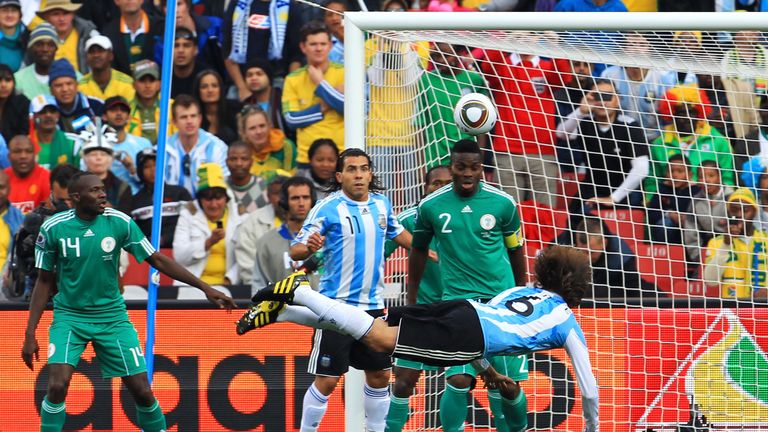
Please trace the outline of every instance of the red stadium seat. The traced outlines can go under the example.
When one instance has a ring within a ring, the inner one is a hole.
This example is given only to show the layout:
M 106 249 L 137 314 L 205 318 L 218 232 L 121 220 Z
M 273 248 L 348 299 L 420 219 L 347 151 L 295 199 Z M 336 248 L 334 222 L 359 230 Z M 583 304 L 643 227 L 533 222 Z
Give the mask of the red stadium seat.
M 532 200 L 527 200 L 519 203 L 519 208 L 523 230 L 524 237 L 527 244 L 531 244 L 540 250 L 546 245 L 550 244 L 562 231 L 566 227 L 568 220 L 568 214 L 566 210 L 558 209 L 554 209 L 546 205 L 540 204 Z
M 641 242 L 645 239 L 645 212 L 641 210 L 600 210 L 598 211 L 593 211 L 591 215 L 599 216 L 603 221 L 611 232 L 617 235 L 627 242 L 633 250 L 637 250 L 636 243 Z
M 685 259 L 685 252 L 682 245 L 636 243 L 636 248 L 638 267 L 641 277 L 648 282 L 655 284 L 660 290 L 668 292 L 674 292 L 673 288 L 678 281 L 686 281 L 687 269 Z
M 560 209 L 567 209 L 572 198 L 577 195 L 579 188 L 579 182 L 584 179 L 585 174 L 578 174 L 574 172 L 561 173 L 561 179 L 558 184 L 557 200 L 555 208 Z
M 129 257 L 129 265 L 123 277 L 123 285 L 137 285 L 146 286 L 148 283 L 149 265 L 146 261 L 142 263 L 138 263 L 132 255 L 128 253 Z M 173 285 L 173 280 L 160 272 L 160 285 Z M 173 258 L 173 252 L 171 248 L 160 249 L 160 253 Z

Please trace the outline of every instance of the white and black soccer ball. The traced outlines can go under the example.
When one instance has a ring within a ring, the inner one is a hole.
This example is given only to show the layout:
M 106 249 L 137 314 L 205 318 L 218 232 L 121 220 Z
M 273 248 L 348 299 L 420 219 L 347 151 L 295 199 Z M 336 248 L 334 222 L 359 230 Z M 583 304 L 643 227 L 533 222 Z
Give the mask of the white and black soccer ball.
M 479 135 L 490 132 L 496 123 L 498 118 L 498 114 L 495 106 L 490 98 L 480 93 L 469 93 L 461 97 L 454 108 L 454 120 L 458 127 L 463 131 L 471 135 Z

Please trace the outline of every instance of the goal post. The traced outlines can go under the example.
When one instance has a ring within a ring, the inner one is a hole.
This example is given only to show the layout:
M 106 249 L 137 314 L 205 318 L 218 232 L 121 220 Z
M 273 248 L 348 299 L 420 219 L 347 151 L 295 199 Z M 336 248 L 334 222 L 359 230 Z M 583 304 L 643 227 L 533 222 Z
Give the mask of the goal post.
M 768 312 L 755 280 L 768 277 L 768 267 L 751 260 L 750 278 L 726 300 L 714 298 L 731 290 L 724 284 L 708 290 L 702 265 L 708 240 L 723 231 L 721 226 L 692 250 L 668 232 L 666 207 L 676 196 L 663 187 L 675 182 L 664 146 L 670 138 L 685 164 L 691 185 L 706 186 L 702 167 L 714 162 L 723 183 L 734 188 L 747 187 L 759 196 L 759 173 L 745 185 L 741 164 L 768 146 L 768 136 L 751 139 L 749 133 L 768 123 L 757 110 L 768 88 L 768 60 L 763 53 L 746 62 L 731 54 L 740 41 L 727 40 L 727 32 L 758 31 L 754 52 L 765 52 L 767 21 L 761 13 L 522 13 L 346 12 L 344 19 L 345 85 L 345 146 L 367 149 L 397 212 L 415 204 L 422 194 L 426 169 L 446 162 L 451 141 L 464 137 L 451 126 L 451 99 L 443 94 L 469 88 L 492 96 L 501 116 L 489 139 L 486 158 L 489 180 L 508 192 L 520 164 L 544 181 L 521 188 L 531 198 L 520 201 L 526 240 L 539 246 L 525 246 L 529 266 L 538 250 L 556 241 L 556 234 L 574 230 L 572 207 L 594 172 L 627 176 L 607 193 L 619 206 L 596 207 L 593 214 L 636 258 L 638 268 L 622 277 L 623 284 L 636 272 L 642 283 L 658 290 L 655 300 L 669 297 L 665 307 L 640 307 L 643 303 L 627 296 L 593 300 L 577 314 L 586 336 L 601 389 L 601 431 L 671 430 L 706 416 L 709 424 L 726 427 L 768 428 L 768 329 L 763 329 Z M 575 430 L 580 427 L 580 405 L 566 356 L 555 352 L 532 356 L 529 409 L 533 428 Z M 502 75 L 501 70 L 520 60 L 516 53 L 531 55 L 550 68 L 530 79 L 539 95 L 535 101 L 514 88 L 522 75 Z M 361 392 L 362 378 L 346 377 L 347 431 L 362 431 L 364 426 Z M 571 100 L 562 113 L 556 89 L 603 98 L 603 91 L 594 81 L 604 75 L 617 102 L 613 109 L 601 99 L 579 114 L 580 100 Z M 402 301 L 406 257 L 401 253 L 388 262 L 387 282 L 396 287 L 387 293 L 391 305 Z M 581 139 L 623 141 L 637 152 L 615 165 L 609 154 L 626 151 L 620 145 L 595 154 Z M 619 139 L 616 130 L 597 123 L 587 130 L 584 122 L 600 117 L 599 108 L 628 117 L 623 127 L 629 138 Z M 543 150 L 514 159 L 504 141 L 530 143 L 551 134 L 552 143 L 537 142 Z M 466 47 L 468 52 L 442 52 L 423 49 L 427 42 Z M 654 196 L 664 217 L 658 226 L 648 221 Z M 466 430 L 489 430 L 488 416 L 478 415 Z M 693 142 L 675 122 L 682 116 L 675 109 L 685 109 Z M 415 418 L 404 430 L 433 430 L 435 425 Z M 471 62 L 484 83 L 458 76 Z M 470 412 L 481 412 L 488 404 L 481 391 Z M 425 416 L 426 405 L 422 400 L 412 404 L 413 416 Z M 754 147 L 734 163 L 738 143 Z M 729 104 L 728 119 L 716 119 L 721 103 Z M 680 32 L 688 32 L 695 41 L 689 47 L 681 41 Z M 681 208 L 671 220 L 696 216 Z M 641 79 L 627 76 L 628 69 L 642 70 Z M 718 265 L 719 275 L 734 269 L 732 264 Z M 576 62 L 590 64 L 586 72 L 574 70 Z M 608 165 L 597 168 L 586 161 L 591 157 Z M 709 88 L 703 83 L 706 76 L 719 80 Z M 558 170 L 554 175 L 545 167 L 554 160 Z M 523 132 L 525 118 L 538 116 Z M 437 392 L 421 384 L 416 392 Z M 540 390 L 548 378 L 553 391 Z M 539 193 L 552 197 L 544 207 Z M 680 226 L 683 236 L 697 231 Z

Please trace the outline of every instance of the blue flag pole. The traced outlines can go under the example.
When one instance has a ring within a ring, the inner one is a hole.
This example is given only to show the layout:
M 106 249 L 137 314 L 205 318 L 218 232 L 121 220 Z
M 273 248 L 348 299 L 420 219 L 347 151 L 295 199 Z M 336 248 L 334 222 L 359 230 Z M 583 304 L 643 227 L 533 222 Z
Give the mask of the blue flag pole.
M 172 76 L 172 70 L 176 20 L 176 1 L 170 0 L 167 4 L 164 32 L 161 78 L 160 109 L 156 151 L 157 149 L 155 180 L 153 195 L 153 213 L 151 231 L 151 244 L 155 249 L 159 250 L 162 214 L 162 200 L 164 192 L 166 149 L 166 143 L 168 136 L 168 118 Z M 154 367 L 155 319 L 157 304 L 157 292 L 159 281 L 159 272 L 151 266 L 149 274 L 147 310 L 147 323 L 145 357 L 149 381 L 152 382 Z

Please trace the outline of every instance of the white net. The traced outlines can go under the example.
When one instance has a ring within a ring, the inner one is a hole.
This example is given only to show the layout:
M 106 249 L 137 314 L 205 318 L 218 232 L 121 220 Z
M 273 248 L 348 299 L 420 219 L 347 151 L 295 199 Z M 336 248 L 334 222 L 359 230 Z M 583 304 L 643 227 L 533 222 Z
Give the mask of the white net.
M 681 430 L 685 427 L 768 429 L 768 330 L 759 324 L 768 318 L 764 305 L 768 292 L 768 210 L 768 158 L 768 57 L 765 34 L 755 31 L 721 32 L 678 31 L 660 32 L 612 32 L 418 31 L 371 31 L 366 39 L 366 148 L 374 157 L 374 165 L 398 211 L 415 205 L 423 194 L 425 173 L 429 167 L 448 163 L 450 148 L 459 138 L 472 138 L 460 132 L 452 120 L 455 102 L 468 91 L 491 95 L 501 117 L 490 137 L 477 137 L 486 148 L 486 179 L 518 200 L 525 236 L 529 275 L 537 252 L 554 243 L 571 244 L 591 253 L 595 283 L 589 300 L 578 312 L 601 389 L 601 431 Z M 529 380 L 523 383 L 529 402 L 529 428 L 575 430 L 582 428 L 580 398 L 566 354 L 556 351 L 532 355 Z M 438 398 L 443 380 L 422 381 L 411 401 L 412 414 L 405 430 L 437 429 Z M 491 426 L 486 391 L 474 390 L 466 430 L 488 430 Z M 388 262 L 388 278 L 392 303 L 404 301 L 405 254 L 399 253 Z

